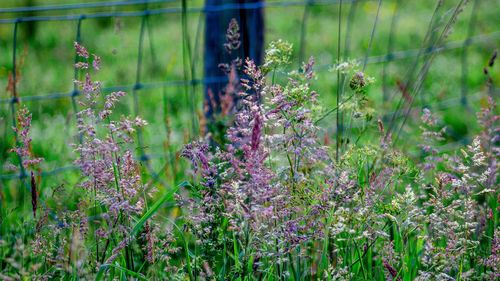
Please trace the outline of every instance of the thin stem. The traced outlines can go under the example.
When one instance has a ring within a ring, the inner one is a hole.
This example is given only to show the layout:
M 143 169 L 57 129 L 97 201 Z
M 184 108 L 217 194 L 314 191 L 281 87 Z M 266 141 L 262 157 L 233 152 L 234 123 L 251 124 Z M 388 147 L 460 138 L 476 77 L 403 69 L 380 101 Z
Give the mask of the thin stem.
M 337 50 L 337 62 L 340 63 L 341 57 L 341 50 L 340 46 L 341 38 L 341 24 L 342 4 L 342 0 L 340 0 L 339 4 L 338 27 Z M 336 143 L 336 163 L 338 166 L 339 158 L 339 151 L 341 131 L 340 116 L 339 112 L 337 109 L 337 114 L 336 126 L 337 130 Z M 340 82 L 341 70 L 339 67 L 337 70 L 337 108 L 339 108 L 340 104 L 341 97 L 340 88 Z
M 193 65 L 191 54 L 191 50 L 190 43 L 188 35 L 187 14 L 187 0 L 182 0 L 182 13 L 181 17 L 182 25 L 183 46 L 182 47 L 183 60 L 184 76 L 184 81 L 190 81 L 190 79 L 194 79 L 194 77 L 188 77 L 193 74 L 194 70 L 191 66 Z M 186 83 L 184 88 L 186 98 L 189 96 L 188 100 L 189 104 L 191 118 L 192 134 L 192 138 L 196 137 L 197 133 L 196 123 L 195 116 L 195 107 L 194 92 L 193 83 Z
M 331 109 L 327 112 L 321 117 L 314 122 L 314 125 L 316 125 L 321 121 L 327 117 L 332 113 L 335 111 L 338 111 L 340 105 L 341 106 L 345 104 L 345 103 L 354 97 L 354 95 L 351 95 L 339 105 L 338 104 L 335 108 Z
M 363 73 L 365 70 L 366 66 L 370 51 L 372 45 L 375 32 L 379 16 L 380 8 L 382 4 L 382 0 L 379 0 L 379 2 L 375 19 L 369 43 L 364 61 L 363 68 Z

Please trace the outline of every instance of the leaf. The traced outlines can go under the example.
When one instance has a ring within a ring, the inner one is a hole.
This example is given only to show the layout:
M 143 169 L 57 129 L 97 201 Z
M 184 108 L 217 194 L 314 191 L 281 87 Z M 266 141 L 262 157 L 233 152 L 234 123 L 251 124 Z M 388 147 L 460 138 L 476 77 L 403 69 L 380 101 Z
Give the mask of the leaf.
M 111 267 L 119 270 L 123 273 L 138 278 L 138 279 L 147 281 L 148 279 L 141 275 L 135 272 L 125 268 L 118 265 L 110 264 L 105 264 L 100 267 L 95 280 L 97 281 L 102 280 L 103 280 L 104 274 L 107 268 Z
M 170 199 L 177 190 L 182 186 L 188 185 L 190 184 L 186 181 L 185 181 L 180 184 L 164 195 L 146 212 L 136 224 L 133 228 L 130 234 L 130 236 L 134 236 L 138 231 L 145 223 L 148 219 L 152 217 L 155 212 L 166 202 Z
M 237 245 L 235 233 L 233 231 L 233 242 L 234 256 L 236 267 L 240 266 L 239 265 L 239 258 L 240 256 L 238 252 L 238 247 Z

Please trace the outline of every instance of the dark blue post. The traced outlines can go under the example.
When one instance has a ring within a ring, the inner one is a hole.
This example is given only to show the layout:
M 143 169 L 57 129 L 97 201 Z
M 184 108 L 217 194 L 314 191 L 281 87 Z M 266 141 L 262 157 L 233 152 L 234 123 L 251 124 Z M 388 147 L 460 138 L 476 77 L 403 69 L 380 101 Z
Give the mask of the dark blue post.
M 219 69 L 218 65 L 221 63 L 228 63 L 237 57 L 244 59 L 248 57 L 256 62 L 257 66 L 261 63 L 263 55 L 264 27 L 264 18 L 262 4 L 262 0 L 206 0 L 205 47 L 204 72 L 206 81 L 204 89 L 205 95 L 208 106 L 208 110 L 206 113 L 207 120 L 211 120 L 214 113 L 220 110 L 220 101 L 219 97 L 227 82 L 220 82 L 225 76 L 224 72 Z M 235 18 L 239 24 L 241 37 L 240 36 L 241 44 L 239 49 L 228 54 L 224 47 L 226 31 L 232 18 Z M 214 101 L 216 108 L 212 108 L 212 97 Z M 214 95 L 209 95 L 210 91 Z

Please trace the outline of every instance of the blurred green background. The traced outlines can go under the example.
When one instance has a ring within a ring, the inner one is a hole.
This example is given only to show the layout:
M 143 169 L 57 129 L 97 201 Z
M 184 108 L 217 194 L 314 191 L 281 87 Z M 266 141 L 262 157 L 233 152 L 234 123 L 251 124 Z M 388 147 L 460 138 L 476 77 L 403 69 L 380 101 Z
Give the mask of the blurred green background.
M 453 31 L 446 40 L 446 48 L 435 58 L 399 143 L 401 147 L 418 155 L 418 123 L 422 105 L 430 107 L 449 129 L 444 146 L 453 147 L 456 142 L 468 142 L 471 134 L 476 128 L 475 112 L 485 101 L 486 76 L 482 72 L 490 56 L 500 44 L 500 0 L 471 0 L 453 27 Z M 69 144 L 75 142 L 74 113 L 70 97 L 29 101 L 21 98 L 31 96 L 42 96 L 54 93 L 67 93 L 73 91 L 74 55 L 73 42 L 76 38 L 77 20 L 59 21 L 20 22 L 18 28 L 16 53 L 19 59 L 25 47 L 26 52 L 17 91 L 22 101 L 33 113 L 32 138 L 33 152 L 47 160 L 41 164 L 42 171 L 50 172 L 59 168 L 71 166 L 75 157 Z M 265 45 L 272 40 L 282 39 L 294 43 L 294 61 L 289 70 L 298 69 L 300 55 L 304 61 L 310 56 L 315 56 L 317 77 L 312 86 L 320 95 L 323 108 L 334 108 L 336 99 L 336 74 L 328 71 L 336 61 L 339 3 L 304 6 L 305 1 L 291 1 L 299 4 L 288 6 L 272 6 L 265 8 Z M 146 87 L 137 91 L 139 114 L 150 123 L 143 132 L 144 152 L 151 156 L 149 163 L 165 182 L 171 184 L 183 175 L 182 162 L 178 168 L 164 168 L 166 163 L 178 162 L 174 154 L 181 149 L 189 130 L 190 106 L 182 85 L 160 87 Z M 92 77 L 102 82 L 103 87 L 132 86 L 136 83 L 136 73 L 142 17 L 108 17 L 95 19 L 84 19 L 81 24 L 81 42 L 90 52 L 101 56 L 103 69 Z M 382 4 L 369 57 L 385 56 L 391 49 L 394 53 L 419 50 L 436 4 L 437 0 L 385 0 Z M 149 16 L 143 39 L 143 50 L 140 83 L 145 84 L 184 80 L 182 43 L 181 12 Z M 342 7 L 342 53 L 345 58 L 364 60 L 367 51 L 379 1 L 345 1 Z M 376 117 L 392 112 L 401 94 L 397 89 L 397 81 L 404 80 L 406 71 L 412 66 L 415 56 L 409 56 L 388 62 L 373 62 L 376 58 L 370 59 L 365 72 L 377 81 L 369 89 L 370 104 L 376 111 Z M 13 70 L 12 58 L 14 23 L 0 24 L 0 101 L 0 155 L 1 163 L 17 161 L 9 151 L 14 142 L 11 118 L 10 94 L 4 89 L 8 84 L 8 72 Z M 167 3 L 154 3 L 113 7 L 76 9 L 19 13 L 15 12 L 0 13 L 0 20 L 22 17 L 73 15 L 128 11 L 139 11 L 181 7 L 180 0 Z M 203 12 L 188 12 L 188 34 L 194 65 L 195 79 L 203 79 Z M 51 192 L 51 187 L 64 183 L 71 188 L 78 179 L 77 171 L 69 170 L 64 172 L 42 177 L 42 192 Z M 48 0 L 1 0 L 0 9 L 17 7 L 85 3 L 92 3 L 96 1 Z M 0 186 L 7 201 L 16 197 L 19 180 L 12 178 L 15 173 L 0 168 Z M 133 115 L 132 91 L 128 90 L 128 95 L 118 104 L 115 115 Z M 195 86 L 196 110 L 203 115 L 203 88 L 199 85 Z M 447 0 L 438 16 L 447 21 L 449 15 L 448 11 L 458 2 Z M 321 123 L 334 135 L 335 119 L 333 115 Z M 205 4 L 203 0 L 189 0 L 187 8 L 200 8 Z M 500 80 L 497 63 L 490 73 L 495 86 Z M 387 101 L 382 100 L 384 87 L 391 95 Z M 469 98 L 466 105 L 459 103 L 463 93 Z M 167 141 L 167 118 L 171 131 L 171 140 Z M 345 49 L 345 40 L 349 40 L 349 50 Z M 385 86 L 382 79 L 385 70 L 386 74 Z M 266 1 L 270 4 L 285 1 Z M 464 44 L 470 35 L 470 44 Z

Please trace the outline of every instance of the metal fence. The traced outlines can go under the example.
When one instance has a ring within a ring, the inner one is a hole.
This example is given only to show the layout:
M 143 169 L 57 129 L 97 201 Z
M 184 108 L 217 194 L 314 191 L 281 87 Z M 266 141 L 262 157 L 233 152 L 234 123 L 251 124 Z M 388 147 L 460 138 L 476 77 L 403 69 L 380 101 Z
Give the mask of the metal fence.
M 305 28 L 308 18 L 308 9 L 313 6 L 337 6 L 341 8 L 343 4 L 351 2 L 347 20 L 347 35 L 353 27 L 352 18 L 357 12 L 356 7 L 358 2 L 366 2 L 353 0 L 283 1 L 265 1 L 256 3 L 236 4 L 230 4 L 215 6 L 192 7 L 185 9 L 181 7 L 176 7 L 149 9 L 148 4 L 180 3 L 180 0 L 133 0 L 129 1 L 115 1 L 81 4 L 44 6 L 0 9 L 0 25 L 12 25 L 12 72 L 14 81 L 16 81 L 16 55 L 19 25 L 30 22 L 67 21 L 75 23 L 74 38 L 78 43 L 81 39 L 82 22 L 99 18 L 111 18 L 134 17 L 142 18 L 140 31 L 137 35 L 138 49 L 136 65 L 136 82 L 131 85 L 119 85 L 103 88 L 103 92 L 121 91 L 132 91 L 134 114 L 137 115 L 139 108 L 138 101 L 140 91 L 144 89 L 202 84 L 215 81 L 203 79 L 195 79 L 168 81 L 153 83 L 146 83 L 141 80 L 142 59 L 144 52 L 143 42 L 148 28 L 147 22 L 148 18 L 155 15 L 197 12 L 201 14 L 214 11 L 279 7 L 298 6 L 304 6 L 299 50 L 303 50 Z M 463 40 L 433 45 L 420 48 L 394 52 L 393 29 L 397 25 L 398 7 L 402 1 L 398 0 L 393 1 L 396 7 L 392 15 L 390 36 L 386 54 L 379 56 L 370 56 L 370 47 L 376 31 L 379 10 L 384 1 L 378 0 L 377 14 L 373 24 L 369 47 L 366 51 L 366 56 L 359 59 L 363 64 L 384 63 L 382 82 L 385 90 L 387 83 L 387 73 L 386 68 L 389 63 L 396 60 L 408 58 L 421 58 L 426 55 L 435 54 L 448 50 L 461 49 L 461 63 L 462 81 L 466 80 L 468 74 L 467 65 L 467 50 L 471 45 L 498 40 L 500 36 L 500 30 L 491 33 L 474 36 L 474 29 L 476 20 L 475 13 L 479 0 L 474 0 L 467 37 Z M 22 101 L 36 101 L 60 99 L 69 99 L 72 104 L 73 114 L 77 112 L 76 98 L 80 93 L 75 85 L 73 91 L 19 97 Z M 477 99 L 480 94 L 468 94 L 467 83 L 463 83 L 461 96 L 433 104 L 424 105 L 430 107 L 448 107 L 462 105 L 469 100 Z M 160 175 L 149 164 L 148 159 L 165 157 L 164 155 L 146 154 L 141 151 L 137 158 L 143 163 L 155 180 L 161 182 Z M 97 8 L 109 8 L 124 6 L 132 7 L 134 11 L 105 12 L 93 13 L 80 13 L 80 9 Z M 8 15 L 41 11 L 46 12 L 71 12 L 71 14 L 4 18 Z M 0 99 L 0 104 L 9 104 L 12 121 L 12 125 L 16 127 L 15 113 L 19 98 L 14 97 L 6 99 Z M 23 180 L 26 176 L 20 160 L 20 174 L 0 174 L 0 180 L 19 178 Z M 78 168 L 70 165 L 41 173 L 41 176 L 49 176 Z M 315 66 L 316 71 L 324 71 L 330 69 L 332 64 Z M 344 51 L 349 51 L 349 41 L 346 36 Z M 143 146 L 140 130 L 138 134 L 139 146 Z M 216 80 L 222 82 L 227 81 L 227 77 L 220 77 Z M 75 63 L 78 58 L 75 51 Z M 25 183 L 26 188 L 30 189 L 29 185 Z M 73 78 L 77 78 L 76 70 Z

